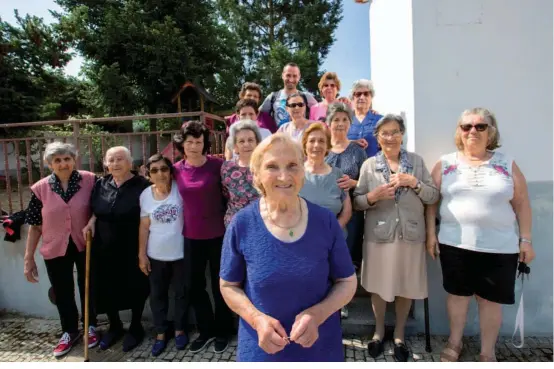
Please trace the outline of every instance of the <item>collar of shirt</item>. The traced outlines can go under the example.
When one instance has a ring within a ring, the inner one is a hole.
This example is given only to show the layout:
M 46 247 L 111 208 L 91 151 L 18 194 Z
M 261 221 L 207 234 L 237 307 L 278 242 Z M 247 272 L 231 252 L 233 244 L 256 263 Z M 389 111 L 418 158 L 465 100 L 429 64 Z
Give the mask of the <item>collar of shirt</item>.
M 51 175 L 48 180 L 48 182 L 53 192 L 59 195 L 67 202 L 80 188 L 79 182 L 81 181 L 82 177 L 77 170 L 73 170 L 69 178 L 68 183 L 68 188 L 67 192 L 64 192 L 61 183 L 60 179 L 53 173 Z

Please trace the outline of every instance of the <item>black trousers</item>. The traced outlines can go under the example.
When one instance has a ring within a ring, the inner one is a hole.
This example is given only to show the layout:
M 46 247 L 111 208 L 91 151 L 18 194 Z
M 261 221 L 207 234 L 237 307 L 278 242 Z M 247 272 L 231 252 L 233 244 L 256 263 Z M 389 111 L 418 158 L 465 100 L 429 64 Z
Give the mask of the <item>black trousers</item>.
M 55 299 L 60 319 L 63 332 L 67 332 L 73 334 L 78 332 L 78 327 L 79 315 L 75 300 L 75 295 L 74 278 L 73 274 L 75 265 L 77 269 L 77 278 L 79 291 L 80 295 L 82 315 L 81 320 L 84 324 L 85 272 L 86 255 L 85 251 L 79 252 L 73 240 L 70 237 L 66 253 L 64 256 L 51 259 L 45 261 L 48 276 L 55 295 Z M 91 297 L 89 300 L 89 324 L 96 327 L 96 315 L 94 311 L 94 305 Z M 87 326 L 84 330 L 88 330 Z
M 157 334 L 166 334 L 169 328 L 169 323 L 167 319 L 169 306 L 168 293 L 171 285 L 174 292 L 174 329 L 177 331 L 185 331 L 187 323 L 188 301 L 190 273 L 190 268 L 188 268 L 185 262 L 186 258 L 173 261 L 161 261 L 150 258 L 151 272 L 149 276 L 150 286 L 150 305 Z
M 233 319 L 231 311 L 226 304 L 221 294 L 219 286 L 219 279 L 220 263 L 223 237 L 219 237 L 214 239 L 200 240 L 185 239 L 185 243 L 190 247 L 191 281 L 191 303 L 194 309 L 197 324 L 200 334 L 206 337 L 220 337 L 225 338 L 231 335 L 233 331 Z M 215 315 L 206 287 L 206 266 L 209 262 L 210 268 L 211 286 L 215 307 Z

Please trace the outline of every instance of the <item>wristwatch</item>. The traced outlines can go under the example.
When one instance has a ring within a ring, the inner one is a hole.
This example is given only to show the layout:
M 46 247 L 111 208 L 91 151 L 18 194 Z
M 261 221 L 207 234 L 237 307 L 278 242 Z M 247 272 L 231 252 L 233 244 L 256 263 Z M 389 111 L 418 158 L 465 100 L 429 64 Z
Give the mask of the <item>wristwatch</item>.
M 525 243 L 532 244 L 532 241 L 529 239 L 524 238 L 520 238 L 519 241 L 521 243 Z

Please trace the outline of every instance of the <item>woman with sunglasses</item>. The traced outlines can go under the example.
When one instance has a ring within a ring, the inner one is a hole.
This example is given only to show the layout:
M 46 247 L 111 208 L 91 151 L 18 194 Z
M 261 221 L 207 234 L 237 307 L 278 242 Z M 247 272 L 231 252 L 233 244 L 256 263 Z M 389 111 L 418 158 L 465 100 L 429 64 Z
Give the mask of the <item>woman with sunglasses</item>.
M 140 197 L 141 218 L 139 232 L 139 265 L 142 272 L 149 277 L 150 285 L 150 305 L 157 335 L 152 350 L 152 356 L 159 356 L 166 347 L 170 332 L 167 319 L 168 309 L 168 292 L 171 283 L 174 293 L 174 314 L 175 342 L 177 350 L 183 350 L 188 342 L 188 336 L 185 330 L 186 326 L 187 298 L 187 269 L 185 265 L 184 239 L 181 234 L 184 222 L 183 211 L 183 202 L 176 184 L 173 178 L 173 170 L 171 161 L 160 154 L 156 154 L 148 159 L 146 166 L 147 173 L 153 185 L 143 191 Z
M 365 79 L 361 79 L 354 82 L 351 91 L 351 98 L 354 111 L 354 117 L 348 133 L 348 139 L 354 141 L 365 149 L 368 158 L 372 157 L 379 151 L 377 141 L 373 134 L 376 123 L 383 117 L 376 113 L 372 108 L 372 102 L 375 92 L 372 81 Z
M 481 334 L 481 344 L 480 361 L 496 361 L 495 346 L 502 321 L 502 305 L 513 305 L 515 301 L 514 290 L 518 262 L 530 263 L 535 257 L 531 239 L 531 228 L 532 216 L 525 177 L 512 158 L 494 150 L 499 147 L 499 133 L 495 116 L 488 109 L 474 108 L 463 112 L 458 122 L 455 137 L 455 141 L 458 151 L 441 157 L 432 170 L 432 177 L 441 195 L 441 203 L 427 208 L 427 251 L 434 260 L 439 250 L 443 281 L 443 286 L 448 295 L 446 303 L 450 324 L 450 337 L 441 354 L 441 361 L 457 361 L 462 350 L 462 338 L 470 301 L 474 295 L 478 306 Z M 438 208 L 440 227 L 437 237 L 435 220 Z
M 306 106 L 303 97 L 298 93 L 293 93 L 286 99 L 286 109 L 291 118 L 291 121 L 284 124 L 279 127 L 278 132 L 282 132 L 288 134 L 296 141 L 300 143 L 304 132 L 312 122 L 305 118 Z

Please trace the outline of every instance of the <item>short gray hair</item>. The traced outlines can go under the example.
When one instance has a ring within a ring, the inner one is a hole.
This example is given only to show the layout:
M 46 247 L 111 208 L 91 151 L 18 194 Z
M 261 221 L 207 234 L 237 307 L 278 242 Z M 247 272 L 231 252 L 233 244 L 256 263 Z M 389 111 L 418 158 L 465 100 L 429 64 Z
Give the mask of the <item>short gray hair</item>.
M 75 160 L 77 156 L 77 150 L 73 144 L 56 141 L 50 143 L 46 145 L 45 150 L 43 156 L 43 160 L 49 164 L 51 164 L 52 160 L 54 156 L 65 155 L 69 155 Z
M 230 140 L 230 144 L 234 146 L 236 143 L 236 137 L 239 132 L 248 130 L 253 132 L 256 138 L 258 145 L 262 141 L 261 134 L 257 124 L 255 121 L 247 119 L 243 119 L 230 126 L 229 136 Z
M 391 114 L 387 114 L 379 120 L 376 124 L 374 128 L 374 136 L 377 137 L 379 133 L 380 128 L 385 124 L 393 121 L 398 123 L 401 133 L 404 134 L 405 132 L 405 128 L 404 119 L 399 115 Z
M 130 151 L 127 147 L 123 146 L 116 146 L 108 149 L 105 154 L 104 160 L 104 164 L 106 164 L 108 155 L 113 153 L 117 151 L 122 151 L 124 154 L 126 158 L 131 165 L 133 164 L 133 159 Z
M 363 88 L 367 88 L 369 91 L 373 99 L 375 92 L 374 86 L 372 81 L 367 79 L 359 79 L 354 82 L 351 89 L 350 94 L 350 96 L 351 100 L 354 96 L 354 93 L 359 89 Z
M 348 117 L 350 121 L 351 124 L 352 122 L 353 112 L 351 108 L 347 105 L 343 103 L 339 102 L 336 102 L 329 105 L 326 118 L 326 124 L 330 127 L 332 121 L 337 113 L 345 113 Z

